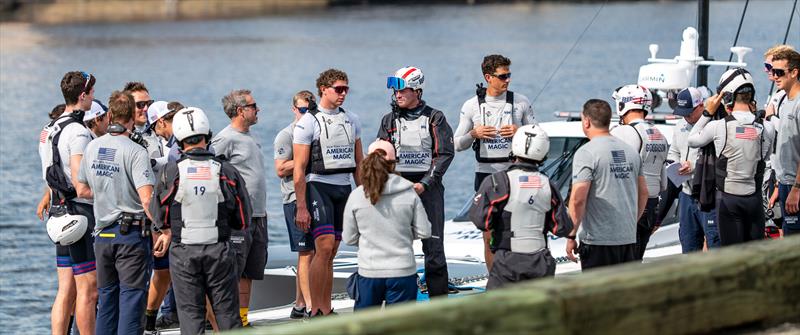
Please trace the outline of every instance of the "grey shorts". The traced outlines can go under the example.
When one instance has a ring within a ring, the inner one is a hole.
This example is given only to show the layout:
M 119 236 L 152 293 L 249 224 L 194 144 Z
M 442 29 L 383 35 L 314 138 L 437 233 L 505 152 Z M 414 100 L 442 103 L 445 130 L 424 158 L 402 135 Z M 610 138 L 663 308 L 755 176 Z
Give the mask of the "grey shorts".
M 253 217 L 251 223 L 246 230 L 240 231 L 234 230 L 231 234 L 231 241 L 236 252 L 237 262 L 237 270 L 240 274 L 241 278 L 260 280 L 264 279 L 264 271 L 267 259 L 267 241 L 266 226 L 267 222 L 266 217 Z

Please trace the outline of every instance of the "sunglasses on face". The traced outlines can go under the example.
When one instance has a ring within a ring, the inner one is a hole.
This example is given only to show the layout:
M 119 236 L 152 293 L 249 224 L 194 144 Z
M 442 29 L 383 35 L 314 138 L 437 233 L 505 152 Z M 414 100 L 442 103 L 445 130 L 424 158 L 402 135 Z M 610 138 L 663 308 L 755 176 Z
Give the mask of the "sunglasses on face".
M 308 107 L 296 107 L 301 114 L 305 114 L 309 109 Z
M 781 77 L 787 74 L 787 69 L 783 69 L 774 68 L 770 69 L 770 73 L 775 77 Z
M 510 73 L 500 74 L 492 74 L 491 76 L 498 78 L 498 79 L 503 81 L 507 80 L 511 78 L 511 73 L 509 72 Z
M 145 101 L 140 101 L 135 103 L 137 109 L 143 109 L 147 107 L 148 107 L 154 103 L 154 100 L 147 100 Z
M 244 108 L 251 108 L 255 110 L 259 110 L 258 105 L 257 107 L 257 103 L 250 103 L 252 104 L 248 104 L 241 107 Z
M 349 92 L 349 87 L 347 86 L 333 86 L 335 87 L 330 87 L 338 94 L 345 94 Z
M 764 70 L 766 73 L 770 73 L 773 67 L 772 64 L 764 62 Z

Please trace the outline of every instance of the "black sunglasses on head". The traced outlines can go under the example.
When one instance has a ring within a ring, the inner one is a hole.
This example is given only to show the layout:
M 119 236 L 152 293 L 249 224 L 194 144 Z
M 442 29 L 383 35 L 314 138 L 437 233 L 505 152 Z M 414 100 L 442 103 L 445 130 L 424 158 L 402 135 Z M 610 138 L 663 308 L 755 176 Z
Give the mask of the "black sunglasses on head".
M 141 109 L 148 107 L 154 103 L 154 100 L 147 100 L 145 101 L 140 101 L 135 103 L 136 107 L 136 108 Z

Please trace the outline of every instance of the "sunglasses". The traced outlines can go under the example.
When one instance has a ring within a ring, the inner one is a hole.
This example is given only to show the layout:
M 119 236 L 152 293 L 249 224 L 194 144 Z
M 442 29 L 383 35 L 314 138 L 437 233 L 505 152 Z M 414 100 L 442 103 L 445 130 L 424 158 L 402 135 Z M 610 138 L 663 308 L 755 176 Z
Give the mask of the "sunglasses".
M 305 114 L 309 109 L 309 107 L 296 107 L 301 114 Z
M 251 108 L 255 110 L 259 110 L 258 105 L 257 107 L 257 103 L 251 103 L 253 104 L 248 104 L 241 107 L 244 108 Z
M 510 73 L 500 74 L 492 74 L 491 76 L 498 78 L 499 80 L 503 80 L 503 81 L 507 80 L 511 78 L 511 73 L 509 72 Z
M 136 108 L 141 109 L 148 107 L 154 103 L 154 100 L 147 100 L 145 101 L 140 101 L 135 103 L 136 107 Z
M 787 74 L 788 69 L 784 69 L 772 68 L 770 71 L 771 74 L 775 77 L 781 77 Z
M 770 73 L 773 67 L 772 64 L 764 62 L 764 70 L 766 73 Z
M 336 86 L 330 88 L 334 89 L 335 93 L 340 94 L 345 94 L 349 92 L 349 87 L 347 86 Z
M 81 75 L 85 78 L 85 82 L 83 91 L 86 92 L 93 76 L 91 74 L 81 71 Z

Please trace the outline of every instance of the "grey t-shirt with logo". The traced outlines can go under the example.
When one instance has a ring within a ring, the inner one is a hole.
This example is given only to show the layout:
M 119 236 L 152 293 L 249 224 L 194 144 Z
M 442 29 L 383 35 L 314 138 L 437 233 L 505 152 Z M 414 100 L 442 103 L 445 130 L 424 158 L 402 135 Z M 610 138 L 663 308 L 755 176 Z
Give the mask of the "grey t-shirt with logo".
M 221 155 L 226 157 L 233 166 L 237 169 L 244 179 L 252 204 L 253 211 L 251 215 L 255 218 L 260 217 L 266 217 L 266 179 L 264 161 L 264 156 L 261 150 L 261 146 L 249 132 L 241 132 L 229 125 L 213 138 L 210 145 L 216 155 Z
M 155 178 L 151 168 L 148 153 L 143 147 L 130 140 L 127 136 L 106 134 L 90 142 L 85 149 L 78 174 L 78 181 L 89 185 L 94 195 L 94 212 L 96 219 L 95 230 L 100 230 L 113 224 L 123 212 L 128 213 L 140 213 L 144 212 L 137 190 L 141 187 L 155 184 Z
M 778 128 L 776 154 L 777 162 L 772 162 L 773 167 L 778 171 L 778 180 L 781 184 L 788 185 L 793 185 L 796 179 L 797 167 L 800 162 L 800 96 L 796 97 L 792 100 L 787 96 L 784 100 L 779 112 L 780 120 L 780 124 Z
M 582 221 L 580 234 L 580 241 L 592 245 L 623 245 L 636 243 L 636 226 L 638 210 L 638 177 L 642 176 L 640 155 L 631 146 L 612 136 L 603 136 L 592 139 L 576 151 L 573 161 L 573 183 L 589 181 L 591 184 L 586 201 L 586 209 Z
M 294 121 L 293 123 L 279 131 L 274 140 L 274 160 L 293 160 L 293 132 L 295 125 Z M 282 202 L 285 204 L 294 202 L 296 199 L 293 180 L 293 176 L 290 175 L 282 178 L 280 184 L 282 196 Z

